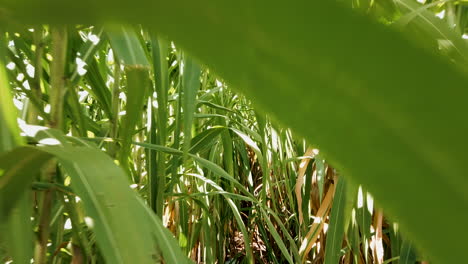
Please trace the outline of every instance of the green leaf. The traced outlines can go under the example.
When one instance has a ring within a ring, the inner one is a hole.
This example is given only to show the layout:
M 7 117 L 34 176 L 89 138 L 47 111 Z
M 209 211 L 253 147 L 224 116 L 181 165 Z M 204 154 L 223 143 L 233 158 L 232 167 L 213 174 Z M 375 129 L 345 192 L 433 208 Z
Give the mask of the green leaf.
M 4 153 L 0 156 L 0 227 L 1 239 L 6 241 L 8 246 L 8 250 L 15 262 L 22 263 L 29 263 L 33 253 L 33 236 L 31 219 L 31 212 L 30 189 L 32 181 L 44 163 L 53 157 L 49 154 L 30 148 L 16 148 L 8 152 Z M 21 162 L 14 162 L 19 160 Z
M 402 242 L 401 239 L 401 235 L 399 231 L 399 228 L 397 223 L 392 223 L 390 227 L 390 231 L 389 236 L 391 243 L 391 248 L 392 248 L 391 252 L 391 256 L 394 258 L 400 258 L 400 251 Z M 399 261 L 397 260 L 393 262 L 391 263 L 393 264 L 399 264 Z
M 320 201 L 322 201 L 324 188 L 325 176 L 326 178 L 325 171 L 325 165 L 324 161 L 320 156 L 316 156 L 315 160 L 314 161 L 316 168 L 316 173 L 317 183 L 319 191 L 319 197 Z
M 151 136 L 149 143 L 158 143 L 162 145 L 166 145 L 167 135 L 167 101 L 169 86 L 168 61 L 167 62 L 168 48 L 167 41 L 158 37 L 153 33 L 151 33 L 152 54 L 153 62 L 153 71 L 155 82 L 155 89 L 157 97 L 157 102 L 158 106 L 156 110 L 156 114 L 153 113 L 153 107 L 151 104 L 150 109 L 152 113 L 151 123 L 149 127 Z M 149 150 L 148 165 L 149 181 L 151 193 L 150 197 L 151 197 L 150 203 L 153 209 L 158 215 L 162 216 L 164 204 L 164 195 L 166 183 L 166 154 L 162 152 L 157 153 L 153 150 Z
M 127 85 L 126 93 L 127 99 L 125 108 L 126 114 L 123 120 L 120 132 L 120 137 L 123 141 L 120 156 L 120 162 L 125 170 L 130 173 L 128 161 L 130 153 L 130 143 L 135 132 L 135 128 L 141 118 L 142 108 L 146 102 L 146 98 L 150 82 L 148 71 L 150 65 L 147 57 L 142 45 L 139 40 L 137 32 L 131 28 L 125 27 L 111 27 L 107 29 L 107 35 L 117 58 L 121 60 L 125 66 L 125 70 L 127 78 Z
M 94 230 L 97 242 L 107 262 L 112 263 L 130 263 L 134 261 L 141 263 L 154 263 L 154 259 L 161 251 L 166 263 L 188 263 L 187 259 L 180 250 L 172 235 L 153 214 L 130 187 L 125 174 L 113 161 L 110 157 L 90 144 L 84 146 L 74 147 L 66 142 L 62 142 L 62 146 L 23 147 L 15 149 L 7 154 L 9 159 L 1 158 L 0 167 L 4 172 L 0 182 L 0 196 L 2 215 L 3 217 L 14 204 L 14 198 L 20 197 L 21 189 L 26 189 L 32 181 L 32 175 L 48 160 L 53 156 L 56 156 L 61 166 L 71 178 L 73 191 L 82 199 L 85 211 L 92 219 L 94 224 L 89 227 Z M 46 130 L 41 137 L 46 134 L 50 137 L 60 132 L 53 130 Z M 58 135 L 57 140 L 63 140 L 63 136 Z M 16 190 L 17 196 L 11 193 Z
M 255 199 L 255 197 L 240 183 L 219 166 L 211 161 L 200 157 L 196 155 L 189 153 L 188 156 L 197 162 L 202 166 L 221 177 L 233 183 L 235 187 L 239 188 L 240 191 L 245 195 L 251 198 Z M 181 151 L 176 149 L 158 145 L 137 142 L 133 142 L 133 144 L 149 149 L 160 151 L 169 154 L 179 156 L 183 156 L 183 151 Z
M 133 136 L 135 133 L 135 128 L 140 121 L 143 107 L 146 101 L 146 97 L 149 86 L 149 76 L 147 71 L 143 69 L 131 67 L 126 67 L 127 85 L 127 89 L 126 93 L 127 97 L 126 108 L 125 106 L 126 112 L 120 128 L 120 137 L 123 141 L 120 156 L 120 160 L 123 167 L 127 170 L 128 168 L 128 157 L 130 154 L 130 146 Z
M 270 227 L 272 224 L 268 214 L 266 214 L 265 210 L 272 215 L 276 222 L 280 227 L 283 233 L 287 238 L 290 243 L 289 245 L 290 249 L 293 253 L 294 258 L 295 256 L 296 262 L 302 261 L 295 241 L 291 236 L 285 226 L 280 219 L 276 213 L 275 213 L 269 208 L 262 205 L 260 208 L 263 215 L 264 215 L 264 219 Z M 274 237 L 277 242 L 279 245 L 285 242 L 277 240 L 276 239 L 278 238 Z
M 5 52 L 4 52 L 6 45 L 5 41 L 2 37 L 0 44 L 0 112 L 0 153 L 4 151 L 12 149 L 16 145 L 21 144 L 22 140 L 21 140 L 19 131 L 16 120 L 17 116 L 17 111 L 13 103 L 13 99 L 10 88 L 10 84 L 8 78 L 5 65 Z M 0 30 L 0 34 L 4 35 L 3 34 Z
M 363 242 L 363 251 L 364 259 L 368 262 L 369 253 L 368 255 L 369 247 L 369 241 L 371 234 L 370 228 L 372 223 L 373 203 L 369 203 L 371 202 L 370 194 L 361 186 L 359 186 L 358 191 L 357 206 L 356 211 L 357 209 L 356 218 Z
M 446 48 L 453 50 L 453 53 L 448 53 L 448 55 L 466 69 L 468 65 L 468 45 L 461 35 L 448 25 L 448 23 L 436 17 L 434 13 L 427 10 L 430 7 L 453 1 L 451 0 L 444 0 L 424 5 L 421 5 L 415 1 L 405 0 L 395 0 L 396 4 L 407 13 L 398 20 L 394 25 L 396 27 L 406 32 L 409 37 L 420 43 L 433 43 L 437 46 L 434 48 L 440 48 L 436 41 L 440 39 L 446 41 Z M 419 36 L 424 38 L 419 40 L 414 37 Z
M 229 196 L 224 194 L 224 190 L 218 185 L 213 181 L 208 179 L 201 175 L 195 174 L 190 173 L 189 175 L 197 178 L 208 184 L 220 192 L 226 200 L 227 203 L 231 209 L 239 228 L 243 234 L 245 249 L 246 254 L 248 261 L 248 263 L 254 263 L 251 246 L 250 243 L 249 234 L 240 214 L 239 210 L 236 205 Z M 290 257 L 288 253 L 289 259 Z
M 184 54 L 184 62 L 182 80 L 182 86 L 183 94 L 182 98 L 183 120 L 184 143 L 183 146 L 184 154 L 184 158 L 186 157 L 190 148 L 190 144 L 192 136 L 192 127 L 196 103 L 196 96 L 200 86 L 200 72 L 201 70 L 199 64 L 195 61 L 188 55 Z
M 22 196 L 18 197 L 20 200 L 16 202 L 16 206 L 10 211 L 6 226 L 6 232 L 0 232 L 4 235 L 8 245 L 10 254 L 13 260 L 17 263 L 30 263 L 33 256 L 34 246 L 34 238 L 33 227 L 31 219 L 32 211 L 32 202 L 30 198 L 30 192 L 25 192 Z
M 5 153 L 0 156 L 0 170 L 4 172 L 0 177 L 0 214 L 2 217 L 7 217 L 16 204 L 23 196 L 25 192 L 29 189 L 34 178 L 44 163 L 52 158 L 52 156 L 36 149 L 24 147 L 26 148 L 16 148 L 13 150 Z
M 280 222 L 278 217 L 270 210 L 261 207 L 260 209 L 269 228 L 272 233 L 274 239 L 278 244 L 282 252 L 291 264 L 293 262 L 292 258 L 287 251 L 286 247 L 278 234 L 265 210 L 268 210 L 276 220 L 289 240 L 293 249 L 294 256 L 299 260 L 299 254 L 293 239 L 291 238 L 283 224 Z M 210 161 L 189 153 L 188 155 L 200 164 L 219 176 L 224 178 L 233 183 L 238 188 L 252 201 L 261 206 L 261 204 L 236 180 L 220 167 Z M 183 152 L 175 149 L 156 145 L 134 142 L 134 144 L 147 148 L 152 149 L 174 155 L 183 155 Z M 219 191 L 226 199 L 234 194 L 226 194 L 223 189 L 211 180 L 199 175 L 193 174 L 188 174 L 200 179 L 206 183 L 212 186 Z M 240 228 L 245 232 L 243 225 L 238 218 L 235 211 L 233 211 Z M 232 210 L 235 210 L 231 200 L 227 200 L 228 203 Z M 248 237 L 244 235 L 245 243 L 248 243 Z M 249 256 L 249 248 L 246 248 L 247 254 Z
M 70 78 L 70 82 L 69 87 L 75 87 L 69 93 L 68 101 L 71 109 L 70 114 L 72 115 L 72 119 L 79 125 L 81 137 L 86 135 L 87 127 L 85 122 L 83 109 L 80 105 L 78 95 L 76 88 L 79 83 L 82 79 L 82 77 L 78 72 L 79 67 L 75 67 L 75 69 L 72 74 Z M 103 45 L 104 41 L 100 41 L 96 44 L 89 40 L 85 41 L 80 41 L 80 46 L 79 50 L 80 58 L 84 63 L 88 64 L 94 62 L 94 56 L 98 50 Z M 109 117 L 111 116 L 110 105 L 110 94 L 106 91 L 107 87 L 102 83 L 96 84 L 92 84 L 94 89 L 91 89 L 92 94 L 96 94 L 99 96 L 96 100 L 100 101 L 106 113 Z M 102 29 L 97 34 L 97 38 L 102 37 Z M 72 32 L 76 34 L 75 38 L 79 38 L 78 32 Z M 95 89 L 104 89 L 106 90 L 96 91 Z M 34 96 L 31 96 L 27 98 L 34 98 Z M 101 77 L 101 81 L 103 81 Z
M 286 246 L 283 241 L 273 224 L 268 217 L 269 217 L 265 210 L 261 207 L 260 208 L 268 227 L 271 234 L 278 245 L 278 246 L 285 257 L 289 263 L 293 264 L 294 262 L 286 247 Z M 298 257 L 296 261 L 300 261 Z
M 138 36 L 135 30 L 131 28 L 127 27 L 108 27 L 107 30 L 107 35 L 111 44 L 113 50 L 120 60 L 122 60 L 123 64 L 127 66 L 140 67 L 149 68 L 150 64 L 143 48 L 139 41 Z
M 33 236 L 31 220 L 32 208 L 27 188 L 35 174 L 27 170 L 32 168 L 25 167 L 27 164 L 12 164 L 9 155 L 18 155 L 19 153 L 10 154 L 14 147 L 23 143 L 16 120 L 17 116 L 17 111 L 13 104 L 13 99 L 10 90 L 11 89 L 5 66 L 5 51 L 7 44 L 3 37 L 0 41 L 0 150 L 0 247 L 4 244 L 8 254 L 17 263 L 29 263 L 33 254 Z M 2 261 L 3 253 L 1 247 L 0 250 L 0 261 Z M 34 161 L 32 160 L 30 165 L 34 165 Z
M 223 132 L 227 130 L 227 128 L 219 126 L 215 126 L 215 127 L 210 128 L 203 131 L 192 138 L 189 151 L 190 153 L 195 154 L 207 148 L 212 144 L 216 142 L 216 138 Z
M 155 220 L 151 211 L 147 209 L 135 192 L 131 190 L 125 174 L 112 160 L 109 156 L 99 150 L 88 147 L 50 147 L 40 147 L 42 150 L 55 155 L 64 169 L 72 178 L 72 188 L 83 201 L 85 210 L 93 220 L 97 241 L 107 262 L 112 263 L 153 263 L 155 257 L 159 254 L 156 247 L 160 249 L 167 263 L 187 263 L 187 259 L 183 255 L 171 235 L 166 231 L 161 222 Z
M 403 240 L 403 242 L 401 246 L 400 253 L 399 264 L 412 264 L 416 263 L 416 255 L 415 251 L 414 246 L 409 240 Z
M 80 56 L 84 63 L 88 64 L 89 63 L 93 60 L 94 56 L 99 49 L 100 48 L 101 48 L 104 42 L 100 39 L 99 43 L 95 43 L 89 40 L 82 42 L 79 50 Z M 76 68 L 73 72 L 72 76 L 70 78 L 70 85 L 71 87 L 75 87 L 80 81 L 82 77 L 78 72 L 78 67 L 76 67 Z M 102 38 L 102 28 L 100 31 L 94 32 L 98 38 Z
M 197 107 L 201 105 L 205 105 L 210 107 L 214 109 L 220 110 L 228 112 L 234 112 L 234 111 L 230 109 L 213 103 L 208 101 L 198 100 L 197 103 Z
M 103 77 L 100 72 L 97 60 L 93 57 L 88 64 L 87 71 L 85 78 L 91 87 L 91 89 L 87 88 L 87 86 L 82 86 L 87 90 L 88 90 L 99 103 L 103 110 L 109 118 L 112 118 L 111 103 L 111 95 L 110 91 L 105 82 Z
M 327 264 L 339 263 L 339 260 L 342 255 L 341 249 L 342 247 L 345 229 L 345 223 L 348 221 L 345 218 L 345 210 L 347 194 L 346 193 L 346 179 L 343 177 L 339 177 L 336 187 L 335 193 L 331 210 L 329 226 L 327 230 L 326 243 L 325 252 L 324 263 Z

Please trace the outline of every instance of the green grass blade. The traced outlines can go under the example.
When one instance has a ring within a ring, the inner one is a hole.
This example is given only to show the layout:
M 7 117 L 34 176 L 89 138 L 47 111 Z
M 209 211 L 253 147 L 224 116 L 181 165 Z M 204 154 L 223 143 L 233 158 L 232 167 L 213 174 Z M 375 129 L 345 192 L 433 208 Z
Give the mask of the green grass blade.
M 104 42 L 101 38 L 103 37 L 102 32 L 102 30 L 101 30 L 97 32 L 94 32 L 99 39 L 99 43 L 95 43 L 88 39 L 82 43 L 80 49 L 79 48 L 80 57 L 83 61 L 83 62 L 87 64 L 92 61 L 93 58 L 97 51 L 101 48 L 102 48 Z M 78 72 L 78 67 L 76 67 L 76 68 L 73 72 L 70 78 L 70 87 L 74 87 L 79 83 L 82 78 L 82 77 Z
M 355 263 L 359 263 L 360 257 L 361 256 L 360 241 L 359 231 L 358 224 L 356 217 L 356 210 L 353 210 L 352 213 L 351 218 L 351 222 L 347 232 L 348 234 L 348 240 L 351 246 L 353 260 Z
M 17 263 L 30 263 L 33 256 L 34 237 L 33 226 L 31 220 L 32 210 L 32 206 L 30 198 L 30 192 L 26 192 L 21 196 L 14 209 L 10 213 L 6 226 L 6 232 L 1 235 L 5 235 L 4 239 L 8 240 L 8 245 L 11 257 Z M 3 224 L 0 219 L 0 226 Z
M 296 262 L 300 262 L 301 260 L 300 254 L 295 241 L 289 233 L 291 231 L 287 229 L 280 219 L 277 214 L 273 212 L 270 208 L 266 207 L 265 208 L 261 208 L 262 212 L 262 214 L 264 214 L 265 221 L 270 222 L 271 222 L 266 213 L 264 209 L 270 213 L 273 217 L 278 225 L 279 225 L 283 233 L 287 238 L 289 242 L 289 246 L 291 251 L 292 251 L 293 255 L 296 260 Z M 276 243 L 280 244 L 280 241 Z
M 401 241 L 401 235 L 399 231 L 399 228 L 397 223 L 391 223 L 389 236 L 391 243 L 391 254 L 392 258 L 398 258 L 400 257 Z M 393 260 L 392 264 L 399 264 L 399 260 L 398 259 L 394 261 Z
M 208 148 L 213 144 L 216 142 L 217 137 L 225 131 L 227 130 L 227 128 L 219 126 L 215 126 L 215 127 L 210 128 L 203 131 L 192 138 L 190 147 L 189 152 L 193 154 L 203 151 L 203 150 Z
M 266 125 L 266 116 L 257 112 L 255 113 L 256 119 L 258 124 L 259 134 L 261 138 L 261 152 L 264 155 L 258 156 L 261 166 L 263 175 L 262 178 L 262 182 L 261 199 L 265 205 L 266 199 L 267 190 L 271 189 L 270 176 L 270 169 L 268 168 L 267 149 L 267 145 L 265 133 L 267 128 Z
M 415 251 L 414 246 L 409 240 L 406 240 L 404 239 L 401 246 L 400 253 L 399 264 L 412 264 L 416 263 L 416 255 Z
M 33 236 L 31 220 L 31 213 L 30 188 L 35 175 L 37 176 L 38 170 L 43 164 L 51 159 L 53 156 L 35 149 L 34 148 L 16 148 L 8 152 L 3 153 L 0 157 L 0 228 L 2 229 L 1 240 L 7 241 L 8 250 L 15 262 L 20 263 L 29 263 L 33 254 Z
M 200 86 L 200 65 L 189 56 L 185 54 L 183 71 L 182 80 L 182 87 L 183 93 L 182 100 L 183 118 L 183 122 L 184 144 L 183 143 L 184 159 L 185 159 L 187 155 L 190 148 L 190 143 L 192 136 L 192 127 L 195 110 L 196 102 L 196 96 Z
M 189 259 L 184 256 L 175 239 L 168 229 L 164 227 L 162 222 L 144 203 L 141 199 L 138 199 L 141 205 L 146 211 L 146 216 L 149 217 L 152 224 L 153 229 L 151 231 L 155 239 L 158 243 L 159 248 L 163 255 L 166 262 L 175 264 L 180 263 L 192 263 Z
M 264 219 L 266 222 L 270 232 L 284 256 L 289 263 L 293 264 L 294 262 L 292 257 L 289 253 L 287 248 L 279 234 L 271 221 L 270 222 L 269 216 L 266 212 L 261 206 L 260 209 L 263 215 L 264 215 Z M 296 257 L 297 255 L 298 257 L 298 252 L 296 247 L 295 250 L 297 253 Z M 300 261 L 300 258 L 297 258 L 297 261 Z M 277 223 L 281 225 L 280 221 Z M 293 245 L 295 246 L 294 242 Z
M 250 238 L 250 234 L 249 234 L 240 214 L 239 210 L 236 205 L 229 196 L 223 194 L 224 190 L 218 185 L 213 181 L 206 178 L 201 175 L 193 174 L 191 173 L 187 175 L 189 175 L 197 178 L 210 185 L 217 190 L 221 192 L 221 196 L 222 194 L 226 200 L 226 201 L 231 209 L 238 226 L 242 233 L 243 234 L 245 250 L 248 263 L 254 263 L 250 241 L 249 236 Z
M 368 192 L 360 186 L 358 190 L 357 209 L 356 218 L 361 235 L 363 241 L 362 244 L 364 258 L 367 262 L 369 255 L 369 241 L 371 234 L 370 228 L 371 226 L 373 209 L 371 205 L 368 204 Z
M 151 133 L 155 132 L 153 129 L 157 128 L 156 139 L 160 145 L 165 145 L 167 138 L 167 111 L 168 105 L 167 100 L 169 88 L 168 62 L 166 58 L 168 54 L 168 46 L 166 41 L 161 38 L 159 38 L 153 33 L 151 33 L 152 54 L 153 62 L 153 71 L 155 83 L 155 88 L 158 106 L 156 110 L 157 111 L 154 128 L 152 128 Z M 156 170 L 150 172 L 151 203 L 155 211 L 158 215 L 162 216 L 164 200 L 164 196 L 166 181 L 166 154 L 162 152 L 158 152 L 155 160 Z M 156 154 L 154 150 L 150 150 L 151 155 Z M 157 142 L 149 142 L 153 144 Z
M 234 112 L 234 111 L 230 109 L 219 105 L 208 101 L 201 100 L 197 100 L 197 107 L 203 105 L 207 106 L 214 109 L 223 111 L 228 112 Z
M 247 145 L 252 148 L 252 149 L 258 157 L 259 160 L 263 160 L 263 155 L 261 151 L 256 142 L 255 142 L 246 134 L 239 130 L 234 128 L 230 128 L 231 132 L 232 131 L 240 137 L 245 143 Z M 268 168 L 262 168 L 265 170 Z
M 219 166 L 211 161 L 200 157 L 196 155 L 189 153 L 188 156 L 215 174 L 233 183 L 235 187 L 239 188 L 242 193 L 250 198 L 255 199 L 253 195 L 240 183 Z M 172 155 L 183 156 L 183 151 L 172 148 L 157 145 L 149 144 L 145 143 L 133 142 L 133 144 L 146 148 L 164 152 Z
M 107 28 L 107 32 L 106 32 L 113 50 L 124 65 L 139 67 L 149 68 L 150 64 L 143 48 L 138 38 L 136 31 L 131 28 L 125 27 L 120 27 L 116 28 Z
M 6 71 L 5 62 L 4 46 L 5 44 L 3 38 L 0 43 L 0 95 L 1 93 L 0 102 L 0 153 L 11 149 L 22 142 L 16 120 L 17 116 L 17 111 L 13 103 L 13 98 L 11 93 L 9 79 Z
M 79 125 L 80 136 L 85 136 L 86 134 L 87 128 L 84 116 L 84 112 L 82 108 L 79 104 L 79 102 L 77 86 L 82 79 L 83 76 L 78 73 L 78 67 L 76 67 L 72 74 L 70 78 L 69 86 L 71 90 L 69 93 L 68 102 L 71 109 L 70 114 L 72 115 L 72 119 Z M 80 57 L 84 63 L 88 64 L 92 61 L 93 57 L 104 42 L 101 40 L 96 44 L 88 39 L 84 42 L 80 42 L 81 45 L 79 49 Z M 102 30 L 96 34 L 97 38 L 102 37 Z M 74 33 L 76 38 L 80 38 L 77 31 L 72 33 Z M 98 100 L 104 101 L 101 94 L 101 98 L 98 98 Z M 110 114 L 111 110 L 106 113 Z M 93 86 L 96 87 L 96 85 Z
M 335 193 L 331 210 L 329 226 L 327 231 L 325 252 L 324 263 L 327 264 L 339 263 L 339 260 L 342 255 L 341 249 L 342 247 L 345 230 L 345 223 L 348 221 L 345 218 L 345 210 L 347 194 L 346 193 L 346 179 L 343 177 L 339 177 L 336 187 Z
M 162 215 L 164 205 L 163 200 L 165 185 L 166 176 L 165 173 L 165 158 L 160 160 L 158 158 L 163 153 L 159 153 L 153 150 L 146 150 L 146 167 L 148 175 L 148 192 L 149 202 L 150 206 L 154 212 L 158 215 Z M 156 122 L 156 115 L 152 106 L 153 99 L 150 97 L 149 101 L 149 105 L 147 113 L 148 118 L 147 125 L 147 134 L 148 132 L 147 141 L 150 144 L 157 144 L 159 141 L 157 137 L 156 130 L 157 125 Z M 160 172 L 160 167 L 164 167 L 164 170 Z M 158 189 L 162 189 L 163 193 L 161 194 Z M 164 188 L 161 187 L 161 183 L 164 183 Z
M 94 58 L 89 61 L 85 78 L 89 85 L 90 85 L 91 89 L 87 88 L 87 86 L 81 86 L 88 90 L 94 97 L 99 103 L 101 107 L 104 112 L 108 117 L 108 118 L 112 118 L 111 103 L 111 93 L 105 82 L 103 77 L 99 69 L 98 61 Z
M 120 159 L 122 166 L 127 170 L 129 165 L 128 159 L 131 152 L 130 145 L 137 125 L 141 119 L 143 108 L 147 94 L 149 83 L 150 85 L 149 75 L 147 71 L 143 69 L 131 67 L 126 67 L 127 84 L 127 88 L 126 92 L 127 96 L 126 108 L 126 113 L 122 122 L 122 126 L 120 128 L 120 137 L 122 140 L 122 146 L 120 150 Z
M 141 118 L 141 113 L 147 94 L 148 88 L 150 82 L 147 70 L 150 65 L 143 48 L 139 40 L 137 32 L 130 28 L 123 27 L 119 28 L 108 28 L 107 35 L 117 58 L 122 61 L 125 66 L 127 79 L 126 95 L 127 99 L 125 108 L 126 114 L 123 120 L 120 133 L 120 137 L 122 140 L 122 146 L 120 154 L 120 161 L 123 167 L 130 172 L 128 160 L 130 155 L 130 143 L 135 132 L 135 128 Z
M 33 234 L 31 220 L 32 208 L 30 200 L 30 193 L 28 189 L 35 174 L 27 170 L 32 168 L 27 165 L 35 165 L 33 158 L 30 164 L 15 164 L 10 159 L 11 155 L 15 156 L 19 154 L 12 148 L 23 143 L 16 120 L 17 116 L 17 112 L 14 106 L 7 74 L 5 66 L 5 54 L 4 52 L 7 45 L 4 38 L 0 42 L 0 145 L 0 245 L 5 244 L 6 254 L 10 255 L 15 263 L 29 263 L 33 255 Z M 0 262 L 2 259 L 2 252 L 0 252 Z
M 52 156 L 31 148 L 15 148 L 15 149 L 0 156 L 0 167 L 3 172 L 0 178 L 0 212 L 2 217 L 7 217 L 16 204 L 30 187 L 33 180 L 42 164 L 51 159 Z
M 320 202 L 322 201 L 323 197 L 324 190 L 325 176 L 326 178 L 325 171 L 325 165 L 324 161 L 320 156 L 316 156 L 314 163 L 315 163 L 316 169 L 316 173 L 317 183 L 319 191 L 319 196 Z

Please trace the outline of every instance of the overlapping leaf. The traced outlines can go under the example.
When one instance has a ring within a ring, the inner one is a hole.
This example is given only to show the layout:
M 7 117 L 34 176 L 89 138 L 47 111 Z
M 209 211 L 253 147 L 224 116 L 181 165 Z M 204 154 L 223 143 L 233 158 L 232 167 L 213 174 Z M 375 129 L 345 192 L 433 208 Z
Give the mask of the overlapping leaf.
M 0 198 L 2 202 L 2 215 L 8 214 L 15 202 L 21 198 L 21 192 L 11 194 L 16 190 L 23 190 L 31 184 L 33 175 L 42 164 L 54 156 L 58 159 L 60 164 L 71 177 L 73 189 L 82 200 L 87 214 L 92 218 L 93 222 L 91 228 L 95 231 L 98 244 L 103 253 L 104 258 L 110 263 L 130 263 L 134 261 L 141 263 L 154 263 L 154 259 L 158 257 L 161 251 L 166 263 L 187 263 L 188 260 L 184 257 L 171 234 L 153 214 L 135 193 L 130 189 L 124 172 L 106 154 L 90 146 L 80 147 L 66 146 L 45 146 L 37 148 L 27 147 L 18 148 L 6 154 L 0 167 L 4 172 L 1 183 L 7 182 L 6 188 L 0 188 Z M 4 203 L 12 204 L 7 207 Z

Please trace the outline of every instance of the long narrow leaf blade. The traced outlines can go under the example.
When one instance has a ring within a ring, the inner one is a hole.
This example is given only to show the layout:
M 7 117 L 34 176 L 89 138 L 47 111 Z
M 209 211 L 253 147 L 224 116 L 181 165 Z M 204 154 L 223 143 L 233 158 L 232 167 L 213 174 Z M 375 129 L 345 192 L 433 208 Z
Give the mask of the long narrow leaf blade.
M 324 263 L 327 264 L 339 263 L 339 259 L 342 255 L 341 251 L 345 228 L 345 223 L 347 222 L 345 218 L 346 194 L 346 180 L 344 177 L 340 177 L 337 184 L 330 216 L 330 221 L 329 226 L 327 232 L 325 252 L 325 258 Z
M 158 221 L 155 226 L 151 224 L 150 219 L 144 205 L 139 200 L 136 194 L 129 187 L 125 174 L 104 152 L 88 147 L 42 147 L 41 149 L 57 156 L 60 163 L 72 178 L 72 187 L 84 202 L 85 209 L 94 221 L 94 228 L 99 246 L 103 250 L 105 259 L 110 263 L 154 263 L 154 259 L 158 254 L 156 246 L 167 249 L 161 252 L 168 263 L 187 263 L 186 259 L 177 246 L 168 247 L 168 241 L 175 239 L 164 233 L 164 240 L 160 237 L 154 238 L 153 229 L 160 230 L 165 228 Z M 155 244 L 155 238 L 161 243 Z M 160 231 L 156 234 L 161 235 Z
M 194 115 L 196 103 L 196 97 L 200 84 L 199 77 L 200 79 L 200 67 L 197 62 L 187 55 L 185 55 L 183 74 L 182 79 L 182 83 L 183 93 L 182 102 L 184 114 L 184 143 L 183 147 L 184 153 L 184 160 L 188 153 L 190 148 L 190 144 L 192 136 L 191 133 Z

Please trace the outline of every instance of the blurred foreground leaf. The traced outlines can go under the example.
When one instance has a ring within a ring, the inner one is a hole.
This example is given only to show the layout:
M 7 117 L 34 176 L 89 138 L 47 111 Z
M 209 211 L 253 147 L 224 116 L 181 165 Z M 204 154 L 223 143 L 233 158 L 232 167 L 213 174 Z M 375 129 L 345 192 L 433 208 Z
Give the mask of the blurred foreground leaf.
M 98 23 L 107 21 L 127 23 L 140 23 L 164 33 L 221 76 L 230 84 L 249 96 L 257 106 L 310 141 L 318 144 L 324 156 L 346 175 L 363 184 L 383 207 L 399 221 L 412 240 L 416 241 L 436 263 L 456 263 L 464 258 L 464 239 L 468 233 L 463 227 L 468 221 L 468 187 L 466 153 L 468 146 L 468 125 L 466 121 L 468 90 L 466 86 L 468 79 L 447 61 L 409 42 L 399 33 L 376 23 L 332 1 L 254 1 L 220 2 L 212 0 L 194 1 L 149 1 L 145 0 L 123 1 L 95 1 L 87 0 L 76 2 L 53 0 L 44 1 L 8 0 L 3 5 L 4 20 L 38 23 Z M 177 18 L 170 10 L 177 10 Z M 438 229 L 442 223 L 449 223 Z

